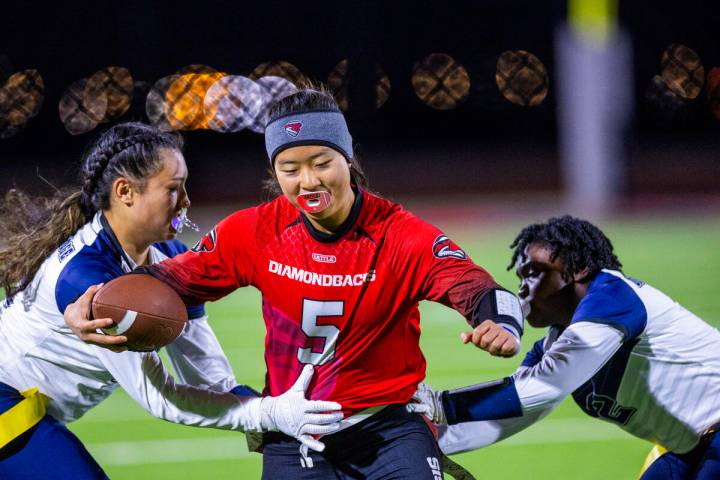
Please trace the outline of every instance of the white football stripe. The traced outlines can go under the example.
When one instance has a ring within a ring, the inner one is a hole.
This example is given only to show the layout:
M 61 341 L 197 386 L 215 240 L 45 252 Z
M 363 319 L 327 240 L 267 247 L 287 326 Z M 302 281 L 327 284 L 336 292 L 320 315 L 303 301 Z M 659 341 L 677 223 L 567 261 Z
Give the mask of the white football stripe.
M 112 335 L 121 335 L 125 333 L 134 323 L 138 314 L 138 312 L 131 310 L 127 310 L 124 316 L 120 322 L 116 325 L 109 328 L 101 329 L 105 334 Z
M 117 334 L 120 335 L 126 332 L 134 323 L 136 319 L 138 312 L 131 310 L 127 310 L 125 315 L 122 320 L 118 323 L 117 328 Z

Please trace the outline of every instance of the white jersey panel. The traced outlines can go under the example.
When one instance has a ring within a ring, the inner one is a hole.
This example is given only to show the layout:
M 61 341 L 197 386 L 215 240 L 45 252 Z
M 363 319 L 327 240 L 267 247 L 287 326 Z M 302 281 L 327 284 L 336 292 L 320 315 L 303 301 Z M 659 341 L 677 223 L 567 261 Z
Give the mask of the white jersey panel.
M 0 310 L 0 381 L 20 390 L 36 387 L 49 398 L 47 412 L 62 422 L 69 422 L 77 419 L 108 396 L 120 385 L 144 408 L 154 415 L 176 423 L 224 428 L 255 429 L 259 426 L 244 424 L 248 410 L 235 395 L 227 392 L 236 385 L 231 369 L 214 334 L 207 323 L 202 307 L 195 309 L 200 318 L 190 321 L 187 330 L 170 350 L 169 354 L 180 378 L 205 389 L 175 384 L 162 365 L 157 353 L 126 352 L 118 354 L 84 343 L 65 325 L 62 313 L 66 304 L 72 301 L 90 285 L 111 279 L 134 268 L 128 257 L 118 252 L 101 226 L 100 216 L 96 215 L 92 222 L 85 225 L 44 262 L 30 286 L 5 302 Z M 156 263 L 166 258 L 173 246 L 158 244 L 150 248 L 150 262 Z
M 631 281 L 618 272 L 606 271 L 624 281 L 633 289 L 645 306 L 647 313 L 647 325 L 631 352 L 617 394 L 617 404 L 634 409 L 635 413 L 621 427 L 632 434 L 659 444 L 670 450 L 681 453 L 688 451 L 696 445 L 701 434 L 712 425 L 720 421 L 720 332 L 652 286 Z
M 117 385 L 94 353 L 91 346 L 86 344 L 73 334 L 65 324 L 56 302 L 55 291 L 57 280 L 63 269 L 84 247 L 93 245 L 101 228 L 96 218 L 93 222 L 86 224 L 67 242 L 46 259 L 30 285 L 11 300 L 6 300 L 0 315 L 0 380 L 19 390 L 39 387 L 41 392 L 49 397 L 48 412 L 56 418 L 65 422 L 77 419 L 89 409 L 111 394 Z

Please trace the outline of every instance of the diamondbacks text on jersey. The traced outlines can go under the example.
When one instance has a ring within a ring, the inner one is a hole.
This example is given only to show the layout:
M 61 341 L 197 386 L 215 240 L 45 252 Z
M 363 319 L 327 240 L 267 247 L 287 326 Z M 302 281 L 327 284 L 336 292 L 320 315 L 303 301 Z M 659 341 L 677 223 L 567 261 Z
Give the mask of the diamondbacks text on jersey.
M 308 397 L 340 402 L 348 415 L 369 407 L 407 402 L 424 376 L 425 360 L 419 348 L 420 332 L 418 302 L 425 299 L 440 302 L 455 309 L 469 319 L 480 300 L 486 293 L 499 287 L 487 272 L 473 263 L 461 249 L 434 227 L 420 220 L 396 204 L 358 189 L 350 217 L 335 234 L 329 235 L 319 231 L 283 197 L 262 205 L 237 212 L 218 224 L 192 251 L 150 268 L 148 272 L 170 283 L 190 305 L 219 298 L 239 287 L 252 285 L 262 292 L 262 309 L 267 331 L 265 340 L 267 372 L 265 393 L 274 395 L 288 388 L 304 364 L 315 364 L 317 372 Z M 513 319 L 508 319 L 508 327 L 519 336 L 523 326 Z

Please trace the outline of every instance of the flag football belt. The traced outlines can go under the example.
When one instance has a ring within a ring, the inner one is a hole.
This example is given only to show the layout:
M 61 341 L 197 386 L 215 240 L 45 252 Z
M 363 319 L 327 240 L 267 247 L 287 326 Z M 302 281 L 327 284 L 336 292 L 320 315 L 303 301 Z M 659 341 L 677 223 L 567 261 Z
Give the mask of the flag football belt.
M 703 439 L 709 439 L 714 436 L 717 432 L 720 432 L 720 422 L 718 422 L 707 429 L 703 434 Z
M 667 452 L 665 448 L 660 445 L 656 444 L 648 454 L 645 459 L 638 476 L 638 480 L 639 480 L 655 461 Z
M 640 478 L 651 465 L 655 461 L 668 451 L 663 446 L 656 444 L 646 457 L 638 478 Z M 711 442 L 713 438 L 720 430 L 720 421 L 707 429 L 702 434 L 698 445 L 695 449 L 699 448 L 703 449 Z
M 39 392 L 38 388 L 32 388 L 19 393 L 25 398 L 18 403 L 0 415 L 0 449 L 36 425 L 46 415 L 46 407 L 47 397 Z

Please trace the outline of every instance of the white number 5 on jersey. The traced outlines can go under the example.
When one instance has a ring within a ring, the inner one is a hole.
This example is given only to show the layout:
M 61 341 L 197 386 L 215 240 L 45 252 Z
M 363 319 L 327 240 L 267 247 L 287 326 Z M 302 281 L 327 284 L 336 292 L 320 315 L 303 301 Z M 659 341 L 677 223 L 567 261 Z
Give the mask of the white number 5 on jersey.
M 324 344 L 322 352 L 318 353 L 312 351 L 312 348 L 298 348 L 298 360 L 304 364 L 323 365 L 334 358 L 336 343 L 340 330 L 333 325 L 317 325 L 318 317 L 338 316 L 342 316 L 344 312 L 344 301 L 320 301 L 308 299 L 303 299 L 302 320 L 302 330 L 308 337 L 323 338 Z

